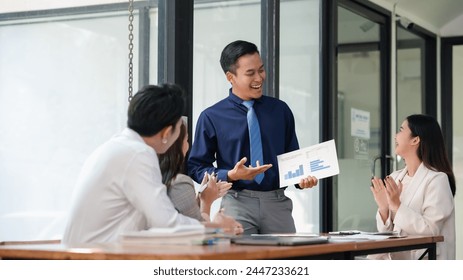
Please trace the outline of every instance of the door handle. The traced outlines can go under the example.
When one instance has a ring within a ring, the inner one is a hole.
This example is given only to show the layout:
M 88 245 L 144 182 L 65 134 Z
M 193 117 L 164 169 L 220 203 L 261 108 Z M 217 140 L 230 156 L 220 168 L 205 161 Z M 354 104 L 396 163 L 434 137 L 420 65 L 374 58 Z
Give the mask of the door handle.
M 376 161 L 381 159 L 383 157 L 380 155 L 376 156 L 372 161 L 371 170 L 372 179 L 375 175 L 375 173 Z M 389 155 L 385 155 L 384 157 L 387 159 L 393 164 L 394 159 L 393 157 Z

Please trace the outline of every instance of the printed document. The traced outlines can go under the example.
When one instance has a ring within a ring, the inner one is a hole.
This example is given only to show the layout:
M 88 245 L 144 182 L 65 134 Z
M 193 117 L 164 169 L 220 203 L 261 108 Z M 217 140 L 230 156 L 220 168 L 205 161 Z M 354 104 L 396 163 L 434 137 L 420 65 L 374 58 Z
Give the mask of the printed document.
M 317 179 L 321 179 L 339 174 L 339 167 L 334 139 L 328 141 L 277 156 L 279 169 L 280 187 L 284 187 L 289 185 L 298 184 L 302 178 L 304 178 L 310 175 L 316 177 Z

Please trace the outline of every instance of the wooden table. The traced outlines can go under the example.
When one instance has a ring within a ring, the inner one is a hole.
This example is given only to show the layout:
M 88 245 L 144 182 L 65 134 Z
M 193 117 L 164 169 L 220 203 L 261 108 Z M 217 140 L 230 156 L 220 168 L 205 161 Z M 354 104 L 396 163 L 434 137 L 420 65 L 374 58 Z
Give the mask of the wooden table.
M 352 259 L 356 256 L 379 253 L 393 252 L 417 249 L 428 249 L 428 259 L 436 259 L 436 243 L 444 240 L 443 236 L 409 236 L 405 237 L 382 240 L 348 241 L 313 245 L 295 246 L 254 246 L 229 244 L 207 245 L 194 245 L 188 246 L 168 245 L 127 244 L 117 243 L 95 244 L 79 244 L 65 245 L 54 242 L 36 242 L 32 244 L 16 244 L 0 245 L 0 259 L 96 259 L 103 260 L 107 259 L 140 260 L 152 260 L 159 259 L 172 260 L 176 259 L 189 260 L 217 260 L 232 259 L 236 260 L 255 259 Z

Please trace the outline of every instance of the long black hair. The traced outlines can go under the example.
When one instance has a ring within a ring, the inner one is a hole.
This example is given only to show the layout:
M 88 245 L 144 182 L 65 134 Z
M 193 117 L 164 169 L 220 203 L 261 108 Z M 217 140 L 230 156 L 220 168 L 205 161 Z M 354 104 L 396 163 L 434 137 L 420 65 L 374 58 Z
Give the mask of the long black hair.
M 183 151 L 183 146 L 184 140 L 186 136 L 187 131 L 185 123 L 182 121 L 180 128 L 180 133 L 178 138 L 166 152 L 160 155 L 158 155 L 161 173 L 162 173 L 162 182 L 169 188 L 173 179 L 180 173 L 184 173 L 184 165 L 185 157 Z
M 409 116 L 406 118 L 413 137 L 419 136 L 420 140 L 419 148 L 417 151 L 419 158 L 427 168 L 437 171 L 446 173 L 448 177 L 453 197 L 456 192 L 456 186 L 455 177 L 448 156 L 442 132 L 437 120 L 433 116 L 419 114 L 415 114 Z

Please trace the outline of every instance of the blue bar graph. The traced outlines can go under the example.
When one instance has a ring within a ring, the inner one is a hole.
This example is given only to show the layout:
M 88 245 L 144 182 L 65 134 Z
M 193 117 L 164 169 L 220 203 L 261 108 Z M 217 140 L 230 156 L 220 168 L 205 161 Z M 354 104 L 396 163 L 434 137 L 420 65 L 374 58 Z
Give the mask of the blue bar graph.
M 316 160 L 310 161 L 310 171 L 313 172 L 322 170 L 331 167 L 328 165 L 324 166 L 323 163 L 325 162 L 322 160 L 318 159 Z
M 288 171 L 288 173 L 284 175 L 285 180 L 298 177 L 304 175 L 303 166 L 304 165 L 299 165 L 298 169 L 296 169 L 293 173 L 292 171 Z

